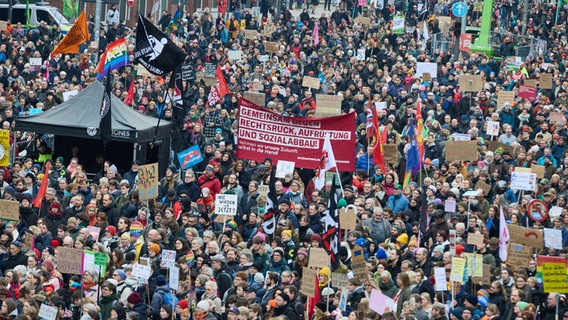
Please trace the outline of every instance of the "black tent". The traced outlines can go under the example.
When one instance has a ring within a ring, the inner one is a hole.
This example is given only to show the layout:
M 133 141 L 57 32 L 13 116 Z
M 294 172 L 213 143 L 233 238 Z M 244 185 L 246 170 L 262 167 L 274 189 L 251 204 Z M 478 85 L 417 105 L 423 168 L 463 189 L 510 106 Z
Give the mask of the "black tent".
M 83 152 L 81 163 L 94 160 L 94 156 L 105 153 L 105 158 L 127 170 L 133 160 L 138 160 L 144 163 L 160 162 L 160 171 L 165 171 L 168 165 L 170 138 L 172 123 L 168 121 L 162 120 L 156 133 L 158 119 L 144 115 L 127 106 L 117 96 L 111 95 L 112 115 L 112 130 L 111 141 L 107 146 L 107 151 L 103 151 L 99 128 L 100 120 L 100 109 L 104 88 L 102 83 L 96 81 L 70 99 L 54 108 L 42 113 L 30 116 L 17 118 L 16 129 L 20 131 L 28 131 L 40 133 L 47 133 L 55 135 L 55 154 L 64 156 L 67 151 L 60 148 L 70 149 L 72 145 L 77 145 Z M 153 141 L 156 132 L 155 144 L 160 147 L 149 148 L 149 144 Z

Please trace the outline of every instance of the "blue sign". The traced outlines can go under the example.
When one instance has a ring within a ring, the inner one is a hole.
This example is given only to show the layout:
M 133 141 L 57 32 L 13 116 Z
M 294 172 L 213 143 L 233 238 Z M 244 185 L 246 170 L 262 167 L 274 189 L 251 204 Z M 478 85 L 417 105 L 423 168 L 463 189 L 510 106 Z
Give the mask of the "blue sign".
M 195 145 L 177 154 L 178 159 L 181 169 L 184 170 L 198 164 L 204 160 L 204 158 L 198 145 Z
M 467 5 L 463 2 L 457 2 L 453 4 L 452 9 L 452 13 L 457 17 L 462 17 L 466 15 L 467 11 Z

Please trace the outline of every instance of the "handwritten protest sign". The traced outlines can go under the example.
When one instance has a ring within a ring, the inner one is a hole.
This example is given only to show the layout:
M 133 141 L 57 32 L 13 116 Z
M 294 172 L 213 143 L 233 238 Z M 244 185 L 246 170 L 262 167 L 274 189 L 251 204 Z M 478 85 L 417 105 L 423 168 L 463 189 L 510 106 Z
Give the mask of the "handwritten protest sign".
M 136 277 L 143 279 L 149 279 L 151 275 L 151 267 L 146 265 L 139 264 L 135 264 L 133 267 L 132 274 L 135 278 Z
M 325 250 L 326 249 L 320 248 L 310 248 L 309 259 L 309 267 L 322 268 L 328 267 L 329 265 L 329 256 Z
M 435 285 L 435 290 L 438 291 L 446 291 L 447 289 L 446 277 L 445 268 L 441 267 L 436 267 L 435 269 L 434 267 Z
M 58 312 L 58 308 L 56 307 L 50 306 L 44 303 L 42 303 L 40 307 L 40 309 L 38 315 L 40 319 L 49 320 L 56 320 L 57 318 Z
M 483 88 L 484 83 L 483 78 L 481 75 L 471 75 L 463 74 L 465 75 L 460 75 L 459 79 L 458 79 L 460 91 L 467 92 L 478 92 L 482 90 Z
M 532 86 L 523 85 L 519 85 L 518 93 L 517 93 L 519 98 L 523 98 L 528 100 L 531 101 L 535 99 L 536 97 L 537 92 L 537 88 Z
M 355 210 L 355 208 L 351 206 L 346 207 L 348 208 L 344 208 L 340 209 L 339 214 L 339 224 L 341 229 L 348 230 L 354 230 L 356 226 L 357 220 L 357 216 Z
M 537 276 L 543 283 L 544 292 L 551 293 L 549 292 L 568 293 L 567 260 L 563 257 L 559 257 L 537 256 Z
M 93 238 L 96 241 L 98 241 L 100 235 L 101 229 L 100 227 L 91 226 L 87 226 L 89 233 Z
M 176 251 L 170 250 L 162 250 L 161 255 L 161 261 L 160 266 L 163 268 L 170 268 L 175 266 Z
M 80 249 L 60 247 L 55 248 L 55 256 L 58 262 L 57 270 L 61 273 L 72 274 L 76 274 L 81 275 L 83 272 L 83 251 Z
M 540 88 L 543 89 L 552 89 L 553 87 L 553 85 L 552 74 L 548 73 L 543 73 L 541 74 L 540 75 Z
M 399 159 L 398 145 L 396 144 L 384 144 L 382 145 L 383 149 L 384 159 L 386 163 L 391 163 L 389 164 L 398 163 Z
M 514 243 L 510 243 L 508 250 L 507 262 L 511 265 L 516 265 L 527 266 L 531 258 L 532 248 L 527 246 L 522 246 L 524 245 Z
M 515 92 L 511 91 L 505 91 L 503 90 L 498 93 L 497 108 L 499 109 L 503 107 L 505 102 L 508 102 L 512 106 L 515 100 Z
M 169 272 L 169 287 L 174 290 L 179 290 L 179 267 L 178 267 L 172 266 L 174 267 L 170 267 Z
M 217 194 L 215 201 L 215 210 L 216 214 L 221 215 L 230 215 L 234 216 L 237 212 L 237 204 L 238 196 L 233 194 L 234 195 L 228 194 Z
M 563 246 L 562 245 L 562 230 L 557 229 L 545 228 L 544 229 L 544 237 L 545 247 L 550 248 L 559 249 L 557 250 L 562 250 Z
M 346 273 L 342 273 L 336 272 L 338 273 L 333 272 L 335 273 L 332 273 L 332 279 L 334 287 L 341 288 L 345 288 L 347 287 L 349 283 L 347 274 Z
M 302 293 L 309 297 L 314 297 L 315 293 L 315 289 L 317 273 L 315 269 L 311 269 L 307 267 L 303 267 L 302 275 L 301 288 Z
M 320 88 L 320 79 L 316 77 L 305 76 L 303 79 L 302 86 L 305 87 L 311 88 L 316 90 Z
M 352 251 L 352 268 L 355 279 L 356 278 L 363 282 L 367 280 L 366 262 L 365 261 L 364 253 L 363 249 L 359 246 L 355 246 L 355 247 Z
M 139 169 L 137 177 L 137 182 L 139 193 L 139 199 L 143 201 L 146 200 L 154 199 L 158 197 L 158 185 L 159 187 L 158 178 L 158 163 L 151 164 L 139 166 Z
M 477 283 L 479 283 L 483 285 L 490 285 L 491 281 L 491 266 L 487 264 L 483 264 L 482 270 L 483 276 L 481 277 L 472 277 L 472 282 Z
M 20 203 L 16 201 L 0 200 L 0 218 L 3 219 L 14 221 L 19 221 L 19 209 Z
M 260 106 L 264 106 L 265 102 L 265 97 L 267 96 L 263 93 L 253 92 L 247 91 L 243 93 L 243 98 L 244 98 L 250 101 L 255 104 Z
M 468 160 L 473 161 L 478 159 L 477 141 L 446 141 L 446 161 L 454 161 L 458 160 L 460 161 L 464 161 Z
M 275 177 L 278 178 L 284 178 L 288 174 L 293 174 L 295 165 L 295 162 L 292 161 L 278 160 L 278 164 L 277 162 Z
M 452 268 L 450 278 L 451 281 L 455 281 L 458 282 L 463 283 L 464 278 L 464 274 L 466 262 L 466 259 L 456 257 L 452 257 Z
M 516 243 L 521 244 L 539 249 L 542 249 L 544 246 L 544 238 L 543 231 L 531 228 L 526 228 L 514 225 L 507 225 L 508 230 L 510 235 L 510 243 Z
M 467 240 L 467 244 L 476 245 L 483 245 L 484 243 L 484 237 L 482 234 L 472 233 L 468 233 Z
M 265 45 L 265 51 L 269 53 L 278 53 L 279 49 L 278 43 L 274 42 L 266 42 Z
M 341 114 L 341 108 L 343 97 L 339 95 L 331 95 L 318 94 L 316 97 L 317 104 L 316 111 L 316 117 L 336 116 Z
M 397 303 L 391 298 L 385 295 L 381 292 L 375 289 L 372 289 L 371 296 L 369 300 L 369 308 L 381 315 L 387 310 L 393 310 Z

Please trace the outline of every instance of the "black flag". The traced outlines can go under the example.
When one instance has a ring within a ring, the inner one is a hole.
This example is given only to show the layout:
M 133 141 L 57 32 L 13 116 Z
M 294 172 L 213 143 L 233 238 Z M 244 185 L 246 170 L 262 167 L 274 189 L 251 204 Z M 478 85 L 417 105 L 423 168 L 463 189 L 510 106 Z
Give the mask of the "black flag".
M 99 128 L 100 132 L 100 136 L 104 144 L 107 144 L 110 140 L 112 132 L 112 128 L 111 121 L 112 123 L 111 96 L 111 90 L 112 92 L 110 76 L 112 75 L 109 72 L 106 76 L 105 86 L 104 90 L 103 97 L 100 109 L 100 114 L 101 118 Z
M 171 75 L 168 88 L 173 90 L 169 90 L 168 98 L 167 96 L 165 101 L 170 101 L 173 107 L 173 116 L 174 120 L 178 121 L 182 121 L 184 116 L 183 103 L 183 97 L 184 93 L 182 77 L 181 73 L 181 69 L 182 65 L 179 65 L 174 71 Z
M 328 212 L 325 216 L 324 223 L 324 232 L 322 236 L 322 244 L 330 256 L 331 260 L 331 265 L 330 267 L 332 271 L 336 269 L 339 265 L 339 259 L 338 255 L 339 241 L 338 235 L 339 229 L 339 215 L 337 205 L 338 200 L 337 196 L 335 180 L 335 174 L 332 179 L 332 186 L 330 191 Z
M 136 45 L 134 55 L 136 61 L 142 65 L 151 73 L 160 76 L 162 76 L 173 70 L 183 62 L 187 56 L 185 52 L 177 46 L 162 32 L 139 13 L 136 38 Z

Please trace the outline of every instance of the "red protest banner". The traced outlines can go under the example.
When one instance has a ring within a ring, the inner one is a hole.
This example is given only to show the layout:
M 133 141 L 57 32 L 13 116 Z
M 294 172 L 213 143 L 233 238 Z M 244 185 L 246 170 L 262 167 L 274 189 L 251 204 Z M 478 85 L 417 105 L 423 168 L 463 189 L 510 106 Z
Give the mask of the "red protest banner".
M 535 99 L 537 94 L 537 88 L 524 85 L 519 85 L 518 92 L 518 97 L 521 98 L 527 99 L 531 101 Z
M 283 116 L 256 105 L 245 99 L 241 99 L 239 108 L 237 154 L 239 158 L 263 162 L 266 157 L 270 157 L 275 160 L 295 161 L 295 167 L 313 169 L 317 168 L 322 156 L 322 150 L 326 132 L 329 135 L 339 171 L 354 171 L 355 165 L 355 118 L 352 114 L 323 118 L 296 118 Z

